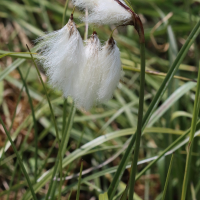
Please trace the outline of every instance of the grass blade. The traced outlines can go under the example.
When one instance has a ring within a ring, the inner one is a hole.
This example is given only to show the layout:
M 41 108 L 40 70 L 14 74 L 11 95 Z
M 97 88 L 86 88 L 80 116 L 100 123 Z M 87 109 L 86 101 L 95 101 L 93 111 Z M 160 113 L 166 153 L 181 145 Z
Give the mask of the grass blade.
M 157 106 L 166 90 L 170 82 L 178 69 L 178 68 L 183 60 L 189 49 L 200 32 L 200 20 L 196 25 L 184 44 L 177 57 L 175 61 L 166 76 L 159 90 L 154 98 L 151 103 L 144 117 L 143 122 L 143 129 L 145 128 L 154 110 Z M 129 159 L 129 157 L 133 149 L 134 141 L 135 143 L 136 136 L 134 135 L 123 157 L 121 161 L 118 169 L 108 190 L 108 195 L 110 199 L 112 199 L 116 191 L 117 186 L 125 169 L 125 165 L 126 166 Z
M 170 164 L 167 176 L 167 179 L 166 180 L 164 189 L 163 194 L 162 200 L 165 200 L 167 189 L 170 178 L 171 171 L 173 162 L 174 154 L 173 154 L 171 158 Z
M 104 193 L 99 195 L 99 200 L 109 200 L 108 197 L 107 193 Z
M 136 141 L 134 153 L 134 156 L 132 164 L 130 178 L 129 195 L 129 200 L 133 200 L 134 190 L 135 181 L 135 177 L 137 172 L 137 165 L 139 153 L 141 136 L 142 136 L 142 129 L 143 121 L 142 123 L 143 117 L 143 113 L 144 99 L 144 95 L 145 77 L 145 44 L 142 43 L 141 46 L 141 68 L 140 85 L 140 89 L 139 106 L 138 121 L 136 135 Z
M 66 0 L 66 1 L 63 14 L 62 25 L 63 27 L 66 23 L 66 14 L 68 7 L 69 0 Z
M 125 191 L 124 191 L 122 196 L 120 200 L 127 200 L 128 191 L 129 187 L 129 185 L 127 185 Z
M 190 133 L 191 129 L 188 130 L 178 138 L 169 146 L 161 153 L 160 154 L 155 160 L 150 163 L 137 175 L 136 180 L 137 180 L 149 169 L 159 160 L 169 151 L 170 151 L 183 141 L 184 138 Z M 199 120 L 196 125 L 199 126 L 200 124 L 200 120 Z
M 190 171 L 191 167 L 191 163 L 192 153 L 194 141 L 194 136 L 196 129 L 196 123 L 197 123 L 200 105 L 200 68 L 198 74 L 198 79 L 196 93 L 194 107 L 192 120 L 190 136 L 189 142 L 187 148 L 187 157 L 185 171 L 183 184 L 182 189 L 182 193 L 181 200 L 185 200 L 186 198 L 188 184 Z
M 78 182 L 78 187 L 77 191 L 76 200 L 79 200 L 80 192 L 81 181 L 82 175 L 83 166 L 83 162 L 81 162 L 80 174 Z
M 34 132 L 35 148 L 35 170 L 34 174 L 35 182 L 35 184 L 37 180 L 37 176 L 38 162 L 38 157 L 37 159 L 38 151 L 38 129 L 36 120 L 35 113 L 33 105 L 32 99 L 30 95 L 28 87 L 26 83 L 25 79 L 24 79 L 20 69 L 19 68 L 17 69 L 23 82 L 23 84 L 25 87 L 26 92 L 28 96 L 29 104 L 30 104 L 31 110 L 34 126 Z
M 57 124 L 55 118 L 55 116 L 53 110 L 48 94 L 45 86 L 41 76 L 38 68 L 32 55 L 28 46 L 27 47 L 27 48 L 30 53 L 31 57 L 36 69 L 40 80 L 42 84 L 45 91 L 45 95 L 46 95 L 49 106 L 51 113 L 52 119 L 53 117 L 53 121 L 55 128 L 57 141 L 58 143 L 60 148 L 60 143 L 58 129 Z M 53 178 L 55 177 L 52 177 L 52 180 L 50 184 L 48 192 L 46 196 L 46 200 L 47 200 L 51 191 L 51 188 L 53 184 Z M 60 150 L 58 153 L 59 160 L 60 158 L 59 162 L 62 163 L 62 158 Z M 62 179 L 62 166 L 60 163 L 60 175 Z
M 10 134 L 7 130 L 3 121 L 1 117 L 0 118 L 0 123 L 1 123 L 8 138 L 17 157 L 17 159 L 19 163 L 21 169 L 25 177 L 27 182 L 33 198 L 35 200 L 37 200 L 35 193 L 33 189 L 32 184 L 29 178 L 29 175 L 27 173 L 22 161 L 18 152 L 15 146 L 15 145 L 12 140 L 10 136 Z

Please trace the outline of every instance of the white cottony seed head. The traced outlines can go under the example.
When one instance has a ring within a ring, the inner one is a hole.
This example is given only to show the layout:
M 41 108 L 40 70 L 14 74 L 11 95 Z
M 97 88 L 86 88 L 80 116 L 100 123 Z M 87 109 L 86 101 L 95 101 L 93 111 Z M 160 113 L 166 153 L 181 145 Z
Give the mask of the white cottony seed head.
M 119 49 L 116 44 L 116 43 L 112 37 L 106 42 L 106 45 L 102 48 L 101 55 L 101 66 L 102 70 L 101 81 L 100 87 L 98 93 L 98 99 L 99 103 L 103 103 L 111 99 L 114 91 L 117 87 L 119 83 L 121 76 L 122 70 L 120 57 L 120 53 Z
M 43 66 L 49 78 L 49 82 L 53 87 L 62 91 L 65 98 L 71 96 L 74 100 L 77 107 L 81 109 L 88 110 L 93 106 L 97 104 L 103 103 L 111 99 L 114 91 L 118 85 L 121 75 L 121 68 L 120 53 L 115 41 L 112 37 L 108 40 L 103 48 L 102 47 L 99 39 L 95 30 L 90 39 L 86 40 L 86 44 L 84 47 L 83 41 L 73 21 L 73 14 L 67 24 L 60 30 L 47 34 L 35 41 L 39 43 L 37 51 L 39 53 L 38 60 Z M 78 0 L 74 0 L 74 2 L 82 2 Z M 107 2 L 111 2 L 114 0 L 107 0 Z
M 72 0 L 72 3 L 76 6 L 83 10 L 87 8 L 90 9 L 95 8 L 93 7 L 97 6 L 97 4 L 99 0 Z
M 88 110 L 94 105 L 97 103 L 97 97 L 98 89 L 100 84 L 101 78 L 100 74 L 101 74 L 100 60 L 100 56 L 101 44 L 97 35 L 95 31 L 92 36 L 86 41 L 85 52 L 86 62 L 82 69 L 81 70 L 79 78 L 79 91 L 77 94 L 79 95 L 77 103 L 77 107 L 82 108 L 86 110 Z
M 47 74 L 49 77 L 49 83 L 54 87 L 58 89 L 63 91 L 65 97 L 72 96 L 76 100 L 76 92 L 78 88 L 77 79 L 79 73 L 82 66 L 85 61 L 84 51 L 84 47 L 82 39 L 77 29 L 75 24 L 71 18 L 68 23 L 60 30 L 47 34 L 35 41 L 39 43 L 38 51 L 40 56 L 38 58 L 39 62 L 43 64 L 44 69 L 46 69 Z
M 74 5 L 75 5 L 81 8 L 82 9 L 88 8 L 89 10 L 89 15 L 87 19 L 83 18 L 83 21 L 87 21 L 88 23 L 99 24 L 97 25 L 104 24 L 112 24 L 119 25 L 126 24 L 132 21 L 132 16 L 123 6 L 119 5 L 117 1 L 113 0 L 73 0 Z M 119 0 L 119 2 L 128 7 L 123 0 Z

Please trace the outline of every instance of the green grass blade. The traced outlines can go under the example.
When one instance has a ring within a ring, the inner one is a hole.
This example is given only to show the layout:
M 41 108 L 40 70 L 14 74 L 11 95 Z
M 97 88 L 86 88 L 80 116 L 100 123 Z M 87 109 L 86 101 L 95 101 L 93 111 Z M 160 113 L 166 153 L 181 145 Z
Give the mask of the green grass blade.
M 77 159 L 85 155 L 92 149 L 102 144 L 119 137 L 131 135 L 135 132 L 135 129 L 125 129 L 127 130 L 116 131 L 99 137 L 85 144 L 78 149 L 74 151 L 69 155 L 65 158 L 63 160 L 63 168 L 65 167 Z M 183 141 L 184 138 L 188 135 L 190 130 L 189 130 L 185 133 L 181 132 L 183 131 L 177 131 L 179 132 L 170 129 L 166 129 L 158 128 L 160 129 L 152 128 L 148 128 L 143 131 L 146 133 L 172 133 L 181 135 L 181 136 L 177 142 L 170 145 L 170 148 L 167 148 L 163 153 L 162 151 L 161 156 L 159 154 L 159 158 L 163 156 L 169 151 L 171 150 Z M 54 168 L 52 168 L 39 178 L 38 182 L 34 185 L 34 189 L 36 192 L 40 190 L 50 179 L 52 177 L 53 169 Z M 115 167 L 107 171 L 105 171 L 101 174 L 103 175 L 107 173 L 111 173 L 116 172 L 117 167 Z M 31 198 L 30 193 L 29 191 L 24 195 L 26 200 L 28 200 Z M 146 162 L 150 162 L 148 158 Z M 199 120 L 198 125 L 200 125 L 200 121 Z M 85 179 L 88 180 L 92 180 L 90 179 Z M 126 164 L 125 169 L 127 166 Z M 89 178 L 91 177 L 86 177 Z
M 178 68 L 183 60 L 189 49 L 200 32 L 200 20 L 196 25 L 184 44 L 177 57 L 175 61 L 166 76 L 159 90 L 154 98 L 151 103 L 144 117 L 143 122 L 143 129 L 145 128 L 154 110 L 157 106 L 166 90 L 169 84 L 176 72 Z M 126 165 L 129 159 L 129 157 L 133 149 L 134 141 L 135 143 L 136 136 L 134 135 L 121 161 L 118 169 L 108 190 L 108 195 L 110 199 L 112 199 L 116 190 L 118 184 L 124 171 Z
M 127 185 L 124 192 L 123 192 L 122 196 L 120 200 L 127 200 L 128 191 L 129 187 L 129 185 Z
M 10 127 L 8 132 L 10 132 L 13 126 L 15 117 L 16 116 L 17 108 L 19 104 L 21 97 L 24 87 L 24 84 L 23 84 L 21 89 L 20 92 L 19 97 L 18 97 L 16 106 L 12 119 Z M 1 152 L 0 150 L 0 164 L 3 157 L 5 150 L 6 145 L 5 144 L 3 148 Z M 26 82 L 29 72 L 30 72 L 30 68 L 29 68 L 26 75 L 25 80 Z M 5 143 L 9 142 L 7 141 L 7 139 Z
M 1 81 L 11 72 L 19 66 L 24 62 L 25 62 L 25 59 L 18 59 L 14 61 L 10 66 L 3 70 L 0 74 L 0 81 Z
M 54 148 L 57 141 L 55 140 L 50 149 L 47 155 L 45 160 L 44 161 L 43 165 L 41 167 L 38 171 L 38 177 L 42 175 L 42 172 L 45 167 L 47 163 L 47 161 L 51 154 L 53 150 L 53 148 Z
M 81 181 L 82 175 L 83 166 L 83 162 L 81 162 L 80 174 L 78 182 L 78 187 L 77 191 L 76 200 L 79 200 L 80 192 Z
M 66 1 L 63 14 L 62 25 L 63 27 L 66 23 L 66 15 L 68 7 L 69 0 L 66 0 Z
M 62 142 L 63 142 L 62 147 L 62 151 L 61 155 L 64 156 L 66 149 L 66 148 L 68 144 L 69 139 L 71 130 L 72 128 L 74 118 L 76 110 L 76 108 L 74 104 L 74 101 L 71 106 L 71 110 L 69 114 L 68 121 L 64 132 L 64 136 Z
M 27 182 L 33 198 L 35 200 L 37 200 L 35 193 L 33 189 L 32 184 L 29 178 L 29 175 L 27 173 L 23 163 L 17 150 L 14 143 L 13 142 L 10 136 L 10 134 L 7 130 L 3 121 L 1 117 L 0 116 L 0 121 L 8 138 L 16 155 L 21 169 L 25 177 Z
M 52 106 L 50 100 L 49 96 L 48 95 L 47 90 L 45 86 L 41 76 L 39 70 L 33 57 L 28 46 L 27 45 L 28 51 L 29 51 L 34 64 L 38 74 L 40 80 L 42 84 L 45 91 L 45 95 L 46 95 L 49 106 L 51 113 L 52 119 L 53 117 L 53 121 L 55 128 L 57 141 L 58 143 L 60 148 L 60 141 L 59 136 L 58 129 L 55 117 Z M 63 163 L 62 162 L 62 158 L 60 150 L 58 153 L 59 160 L 60 158 L 59 162 Z M 46 196 L 46 200 L 47 200 L 51 191 L 52 190 L 49 189 L 47 194 Z M 60 165 L 60 175 L 62 178 L 62 165 Z M 51 186 L 53 183 L 53 178 L 55 177 L 52 177 L 52 180 L 49 187 L 50 188 L 51 188 Z
M 149 127 L 153 126 L 164 113 L 166 113 L 167 110 L 169 110 L 169 108 L 173 106 L 175 102 L 176 102 L 185 94 L 190 90 L 196 86 L 196 83 L 191 82 L 187 82 L 189 83 L 186 83 L 180 87 L 166 100 L 165 101 L 152 115 L 148 123 L 147 127 Z
M 191 129 L 188 129 L 187 131 L 178 138 L 169 146 L 161 153 L 160 154 L 155 160 L 150 163 L 137 175 L 136 180 L 137 180 L 149 169 L 159 160 L 169 151 L 171 150 L 183 141 L 184 138 L 190 133 Z M 200 124 L 200 120 L 199 120 L 196 125 L 199 126 Z
M 63 135 L 62 136 L 62 140 L 59 150 L 60 151 L 59 154 L 61 154 L 62 158 L 64 156 L 66 148 L 68 144 L 69 139 L 72 126 L 75 113 L 76 109 L 74 105 L 74 104 L 73 102 L 71 109 L 68 120 L 68 124 L 67 122 L 66 128 Z M 52 176 L 52 180 L 53 184 L 49 186 L 49 191 L 51 191 L 51 196 L 54 195 L 54 192 L 57 185 L 54 177 L 55 177 L 58 165 L 59 162 L 57 161 L 54 167 L 53 175 Z M 62 183 L 62 175 L 60 178 L 60 182 Z
M 36 184 L 37 178 L 38 162 L 38 156 L 37 158 L 38 152 L 38 130 L 37 123 L 35 115 L 35 113 L 33 105 L 32 99 L 30 95 L 28 87 L 26 83 L 25 79 L 24 79 L 20 69 L 18 67 L 18 71 L 23 82 L 23 84 L 25 87 L 26 92 L 28 96 L 29 103 L 31 108 L 31 110 L 34 126 L 34 132 L 35 148 L 35 173 L 34 171 L 35 182 Z
M 187 155 L 185 171 L 183 184 L 182 189 L 182 193 L 181 200 L 185 200 L 186 198 L 187 191 L 188 187 L 189 178 L 191 166 L 192 153 L 194 141 L 194 136 L 196 129 L 196 125 L 198 118 L 199 111 L 200 99 L 200 68 L 198 74 L 198 79 L 196 93 L 194 107 L 192 120 L 190 136 L 189 142 L 187 148 Z
M 19 58 L 31 59 L 30 53 L 28 52 L 11 52 L 7 53 L 6 51 L 0 50 L 0 54 L 4 53 L 3 54 L 3 55 L 0 56 L 0 59 L 7 56 Z M 36 55 L 36 53 L 31 53 L 34 55 Z
M 72 189 L 69 195 L 67 200 L 70 200 L 71 196 L 73 190 Z
M 141 46 L 141 68 L 140 85 L 140 89 L 139 106 L 138 117 L 138 121 L 136 135 L 136 142 L 134 152 L 134 156 L 131 168 L 130 180 L 129 193 L 129 200 L 133 200 L 134 192 L 135 178 L 137 171 L 137 165 L 139 153 L 141 136 L 142 136 L 142 129 L 143 121 L 142 123 L 143 118 L 143 114 L 144 98 L 145 77 L 145 44 L 142 43 Z
M 166 195 L 167 189 L 170 178 L 171 171 L 173 162 L 174 154 L 173 154 L 171 158 L 170 164 L 167 176 L 164 189 L 163 194 L 162 200 L 165 200 L 166 198 L 165 199 Z
M 108 197 L 107 193 L 104 193 L 99 195 L 99 200 L 109 200 Z

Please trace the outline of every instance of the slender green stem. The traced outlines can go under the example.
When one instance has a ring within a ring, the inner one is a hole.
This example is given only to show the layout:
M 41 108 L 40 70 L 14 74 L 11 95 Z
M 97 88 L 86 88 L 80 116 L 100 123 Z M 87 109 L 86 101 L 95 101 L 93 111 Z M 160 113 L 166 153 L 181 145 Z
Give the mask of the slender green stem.
M 23 142 L 20 149 L 19 154 L 21 154 L 22 156 L 23 152 L 25 143 L 26 143 L 29 136 L 32 128 L 34 126 L 31 124 L 28 130 L 28 133 L 27 133 Z M 18 165 L 18 161 L 15 165 L 14 171 L 12 175 L 11 182 L 10 180 L 9 188 L 11 188 L 14 180 L 15 175 L 16 175 Z M 7 196 L 7 200 L 9 199 L 9 196 L 11 191 L 10 189 Z
M 64 156 L 66 146 L 67 146 L 69 140 L 69 136 L 73 122 L 75 111 L 75 107 L 73 103 L 72 106 L 69 116 L 68 121 L 68 125 L 67 123 L 66 129 L 63 135 L 61 144 L 59 150 L 59 154 L 61 154 L 61 156 Z M 59 162 L 59 158 L 57 158 L 54 168 L 52 176 L 51 184 L 50 184 L 48 192 L 46 197 L 49 196 L 50 193 L 52 197 L 54 194 L 55 189 L 54 189 L 56 186 L 56 181 L 54 177 L 55 177 L 57 170 Z
M 63 137 L 66 125 L 65 126 L 66 118 L 67 114 L 66 116 L 67 101 L 68 100 L 64 99 L 64 103 L 63 116 L 63 122 L 62 131 L 62 135 L 61 137 L 63 140 L 62 136 Z M 66 11 L 67 13 L 68 4 L 69 0 L 67 0 L 65 4 L 64 10 L 63 14 L 62 27 L 66 24 Z M 60 179 L 59 190 L 59 194 L 58 199 L 61 199 L 62 187 L 62 173 L 60 173 Z M 60 161 L 60 166 L 62 169 L 62 158 Z M 54 195 L 55 189 L 51 190 L 53 191 L 53 195 Z M 63 157 L 62 155 L 62 151 L 60 154 L 61 154 L 61 158 Z M 59 153 L 60 151 L 61 146 L 59 149 Z M 56 187 L 55 185 L 54 183 L 54 187 Z
M 79 200 L 80 192 L 81 181 L 82 173 L 83 166 L 83 162 L 81 162 L 80 175 L 79 176 L 78 187 L 77 191 L 76 200 Z
M 24 88 L 24 84 L 23 84 L 18 97 L 15 110 L 13 115 L 12 120 L 10 127 L 8 131 L 9 133 L 11 131 L 13 126 L 16 114 L 18 105 L 20 101 L 22 93 Z M 4 145 L 1 157 L 0 158 L 0 164 L 3 157 L 5 151 L 6 145 Z M 29 68 L 26 75 L 25 80 L 26 82 L 29 73 L 30 71 L 30 66 Z M 8 139 L 7 139 L 5 143 L 7 143 Z
M 40 177 L 44 168 L 45 170 L 45 167 L 47 163 L 48 159 L 52 152 L 54 148 L 57 141 L 55 140 L 51 146 L 50 150 L 49 151 L 43 164 L 41 167 L 38 171 L 38 177 L 39 179 L 39 175 Z
M 62 136 L 64 134 L 66 126 L 66 122 L 67 114 L 66 109 L 67 111 L 67 99 L 64 99 L 63 113 L 63 117 L 62 128 Z
M 66 0 L 66 1 L 63 14 L 62 25 L 63 27 L 66 23 L 66 14 L 68 7 L 69 0 Z
M 66 151 L 66 147 L 67 147 L 70 135 L 70 132 L 72 128 L 74 117 L 76 110 L 76 106 L 75 108 L 74 101 L 71 106 L 71 110 L 69 114 L 67 125 L 65 127 L 64 136 L 65 136 L 62 141 L 63 142 L 62 147 L 63 147 L 62 150 L 62 154 L 61 152 L 62 157 L 63 157 Z
M 18 71 L 22 80 L 23 84 L 25 87 L 26 92 L 28 96 L 29 103 L 31 108 L 32 118 L 33 116 L 34 127 L 34 131 L 35 135 L 34 133 L 35 149 L 35 170 L 34 174 L 35 182 L 35 184 L 37 180 L 37 176 L 38 162 L 38 156 L 37 158 L 38 152 L 38 145 L 37 147 L 38 141 L 38 131 L 37 124 L 36 120 L 35 113 L 33 105 L 32 99 L 30 95 L 28 87 L 26 83 L 25 79 L 24 79 L 20 69 L 18 67 L 17 69 Z
M 170 164 L 167 176 L 165 184 L 165 188 L 164 188 L 162 200 L 165 200 L 167 189 L 170 178 L 170 177 L 172 166 L 174 155 L 174 153 L 171 158 Z
M 9 185 L 9 189 L 11 188 L 16 174 L 18 165 L 18 161 L 15 165 L 14 170 L 12 173 L 12 177 Z M 8 194 L 7 195 L 7 199 L 5 200 L 9 200 L 11 190 L 9 190 Z
M 70 112 L 70 113 L 67 125 L 66 126 L 67 111 L 66 113 L 67 105 L 67 99 L 64 100 L 63 116 L 63 120 L 62 135 L 62 141 L 64 140 L 65 142 L 62 144 L 62 148 L 63 152 L 62 150 L 61 155 L 63 158 L 65 151 L 63 151 L 67 148 L 65 148 L 68 143 L 69 139 L 69 137 L 70 133 L 65 129 L 68 128 L 68 130 L 71 130 L 70 122 L 73 123 L 73 119 L 72 121 L 70 120 L 73 115 L 74 117 L 75 109 L 74 104 L 72 104 L 72 112 Z M 60 178 L 59 194 L 58 200 L 59 198 L 60 200 L 62 188 L 62 184 L 63 180 L 62 179 L 62 175 Z M 65 139 L 66 137 L 66 140 Z M 66 141 L 67 140 L 67 143 Z M 62 166 L 62 163 L 61 164 Z
M 140 90 L 139 105 L 138 122 L 137 127 L 136 138 L 136 142 L 134 152 L 134 156 L 131 169 L 130 181 L 129 194 L 129 200 L 133 200 L 134 190 L 135 181 L 135 177 L 137 172 L 137 164 L 139 152 L 140 147 L 140 143 L 142 132 L 142 124 L 143 114 L 144 96 L 145 78 L 145 44 L 143 43 L 141 43 L 141 65 L 140 82 Z
M 157 106 L 166 90 L 169 84 L 179 67 L 190 47 L 193 43 L 197 36 L 199 35 L 200 31 L 200 20 L 196 25 L 191 33 L 187 39 L 184 45 L 180 51 L 175 61 L 169 71 L 163 82 L 156 95 L 152 101 L 144 117 L 143 122 L 143 129 L 145 128 L 149 120 L 153 113 L 153 112 Z M 137 132 L 133 135 L 129 145 L 121 161 L 116 173 L 110 186 L 109 185 L 108 193 L 109 199 L 112 200 L 116 191 L 119 182 L 127 164 L 131 153 L 133 151 L 133 147 L 135 140 Z
M 196 129 L 196 125 L 198 117 L 199 112 L 200 94 L 200 68 L 198 74 L 198 79 L 196 93 L 194 107 L 193 115 L 192 120 L 190 136 L 189 141 L 187 148 L 187 155 L 185 171 L 184 179 L 182 189 L 182 193 L 181 200 L 185 200 L 186 198 L 188 184 L 190 172 L 191 167 L 191 163 L 192 153 L 194 141 L 194 137 Z
M 0 118 L 0 123 L 1 123 L 8 138 L 15 153 L 17 157 L 17 159 L 19 163 L 21 169 L 25 177 L 28 184 L 30 190 L 32 194 L 33 199 L 36 200 L 37 200 L 35 193 L 33 189 L 32 184 L 29 178 L 29 175 L 27 173 L 22 161 L 18 151 L 17 152 L 17 148 L 15 146 L 14 142 L 13 142 L 11 137 L 7 129 L 6 128 L 4 123 L 1 117 Z
M 69 195 L 67 200 L 70 200 L 72 192 L 74 191 L 72 189 Z
M 36 63 L 34 59 L 28 46 L 27 47 L 28 51 L 29 51 L 34 64 L 38 74 L 40 80 L 42 84 L 45 91 L 45 95 L 46 95 L 49 106 L 51 113 L 51 115 L 53 119 L 54 127 L 55 125 L 56 136 L 59 147 L 60 147 L 60 141 L 59 136 L 58 129 L 55 117 L 52 106 L 50 100 L 49 96 L 47 92 L 47 90 L 45 86 L 40 73 Z M 61 164 L 62 162 L 62 160 L 61 151 L 58 151 L 58 156 L 59 158 L 58 165 L 60 161 Z M 60 173 L 61 179 L 62 177 L 62 166 L 60 163 Z M 47 200 L 49 196 L 48 197 L 50 188 L 49 186 L 48 194 L 47 192 L 46 200 Z M 50 187 L 53 183 L 53 181 L 52 182 L 51 180 Z M 53 175 L 52 180 L 53 180 L 54 176 Z

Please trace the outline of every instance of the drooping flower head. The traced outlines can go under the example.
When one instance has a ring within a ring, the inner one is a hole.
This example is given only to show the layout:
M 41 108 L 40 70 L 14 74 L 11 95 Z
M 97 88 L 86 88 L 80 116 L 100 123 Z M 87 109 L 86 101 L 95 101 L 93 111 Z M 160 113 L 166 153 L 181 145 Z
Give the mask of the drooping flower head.
M 106 44 L 102 49 L 100 58 L 101 62 L 101 68 L 102 72 L 101 79 L 101 83 L 98 92 L 98 101 L 101 103 L 103 103 L 111 99 L 113 95 L 114 90 L 116 89 L 119 83 L 121 76 L 122 68 L 121 66 L 120 53 L 119 49 L 116 44 L 116 40 L 115 42 L 112 36 L 111 36 L 109 40 L 106 43 Z
M 123 0 L 72 0 L 73 4 L 77 6 L 82 9 L 88 8 L 89 10 L 89 15 L 87 19 L 82 19 L 87 22 L 100 25 L 101 24 L 112 24 L 119 25 L 128 24 L 132 22 L 132 15 L 130 11 L 130 9 Z
M 84 50 L 85 52 L 85 56 L 86 60 L 85 65 L 81 68 L 79 80 L 79 84 L 80 88 L 78 93 L 79 97 L 78 96 L 77 106 L 86 110 L 88 110 L 94 105 L 97 103 L 98 94 L 98 90 L 100 86 L 101 78 L 100 56 L 101 44 L 96 32 L 94 31 L 91 37 L 86 41 L 86 45 Z
M 85 46 L 73 20 L 73 13 L 67 24 L 60 30 L 45 35 L 45 36 L 38 39 L 39 45 L 38 51 L 40 55 L 38 59 L 43 65 L 46 70 L 49 77 L 49 81 L 52 86 L 62 91 L 65 98 L 66 97 L 71 96 L 74 100 L 77 107 L 89 110 L 94 105 L 105 102 L 112 98 L 114 90 L 118 85 L 121 75 L 121 69 L 120 52 L 112 36 L 110 38 L 102 48 L 101 44 L 96 32 L 94 31 L 91 37 L 85 42 Z M 141 22 L 139 18 L 126 4 L 123 0 L 72 0 L 73 4 L 83 9 L 89 8 L 89 16 L 84 20 L 90 23 L 99 24 L 134 25 L 139 34 L 144 30 L 139 28 Z M 144 42 L 143 38 L 142 37 L 141 41 Z
M 63 91 L 65 97 L 71 96 L 75 98 L 76 93 L 78 85 L 77 84 L 77 77 L 83 64 L 85 59 L 84 52 L 84 47 L 82 39 L 79 33 L 73 20 L 73 14 L 68 22 L 61 30 L 55 31 L 44 36 L 38 39 L 37 40 L 39 46 L 38 49 L 39 55 L 38 59 L 40 63 L 42 63 L 45 70 L 49 78 L 49 82 L 53 87 Z

